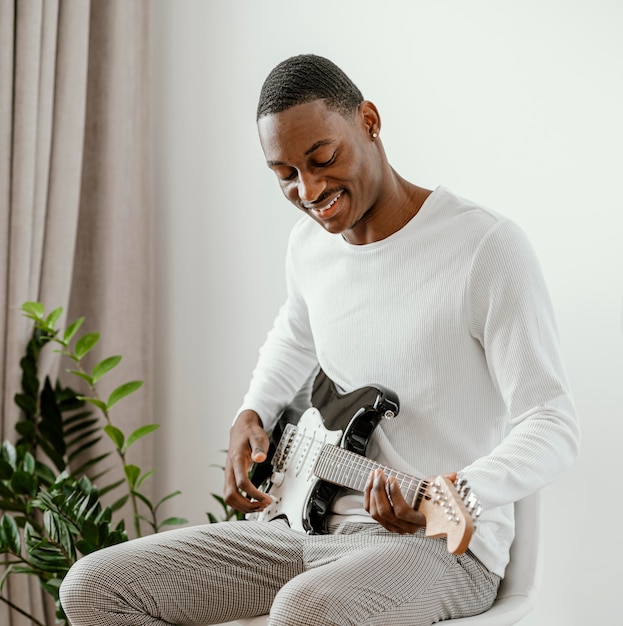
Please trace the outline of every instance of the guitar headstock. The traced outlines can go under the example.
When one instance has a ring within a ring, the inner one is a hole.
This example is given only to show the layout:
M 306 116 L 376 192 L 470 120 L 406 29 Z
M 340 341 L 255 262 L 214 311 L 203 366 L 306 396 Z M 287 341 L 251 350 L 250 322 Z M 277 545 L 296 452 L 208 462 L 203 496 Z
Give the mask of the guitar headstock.
M 443 476 L 438 476 L 433 480 L 429 482 L 418 508 L 426 517 L 426 537 L 437 537 L 446 536 L 448 551 L 458 555 L 462 554 L 467 550 L 476 526 L 476 522 L 481 510 L 479 502 L 464 479 L 459 479 L 456 486 L 450 479 Z

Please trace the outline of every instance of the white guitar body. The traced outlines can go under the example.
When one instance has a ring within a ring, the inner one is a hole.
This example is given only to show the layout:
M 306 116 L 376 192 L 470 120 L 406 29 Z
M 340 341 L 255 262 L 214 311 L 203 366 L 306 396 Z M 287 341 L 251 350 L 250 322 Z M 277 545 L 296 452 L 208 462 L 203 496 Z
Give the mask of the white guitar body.
M 287 517 L 290 526 L 294 529 L 311 533 L 311 526 L 305 518 L 306 506 L 311 496 L 312 491 L 318 480 L 312 472 L 320 452 L 326 444 L 339 445 L 342 439 L 343 431 L 330 431 L 325 429 L 322 417 L 318 409 L 311 407 L 303 413 L 297 425 L 287 429 L 283 436 L 272 461 L 274 470 L 270 480 L 259 487 L 271 496 L 272 502 L 261 512 L 248 517 L 259 520 L 269 521 L 277 517 Z
M 263 511 L 249 515 L 250 519 L 267 521 L 284 516 L 292 528 L 308 533 L 322 534 L 328 532 L 327 521 L 335 498 L 342 486 L 362 492 L 372 471 L 381 468 L 386 476 L 395 478 L 406 501 L 426 517 L 426 535 L 430 537 L 446 536 L 449 551 L 459 555 L 466 551 L 481 509 L 477 498 L 461 476 L 454 483 L 442 475 L 430 480 L 414 477 L 381 465 L 364 455 L 370 435 L 381 419 L 394 419 L 399 409 L 397 395 L 379 386 L 368 387 L 343 395 L 336 392 L 330 380 L 321 372 L 316 380 L 314 406 L 304 411 L 296 423 L 285 420 L 284 427 L 272 432 L 271 439 L 272 458 L 255 467 L 252 478 L 254 484 L 273 499 Z

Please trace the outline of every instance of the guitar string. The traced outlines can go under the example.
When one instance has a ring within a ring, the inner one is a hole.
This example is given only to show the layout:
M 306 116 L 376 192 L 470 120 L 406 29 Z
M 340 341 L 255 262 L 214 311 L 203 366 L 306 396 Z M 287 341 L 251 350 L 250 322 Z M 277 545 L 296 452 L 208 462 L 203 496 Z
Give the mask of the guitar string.
M 336 446 L 326 445 L 321 452 L 316 467 L 325 459 L 328 463 L 330 468 L 340 467 L 342 477 L 347 475 L 351 479 L 346 484 L 363 492 L 371 470 L 381 469 L 388 478 L 396 478 L 399 482 L 401 490 L 407 498 L 411 498 L 411 492 L 413 492 L 413 498 L 423 495 L 430 485 L 429 481 L 415 477 L 382 465 L 361 455 Z M 367 475 L 361 476 L 362 471 L 367 471 Z M 361 478 L 354 482 L 352 478 Z
M 314 444 L 321 444 L 314 465 L 316 469 L 323 465 L 327 469 L 335 471 L 335 466 L 341 467 L 342 484 L 361 491 L 365 491 L 365 485 L 372 470 L 381 469 L 388 478 L 396 478 L 399 482 L 401 491 L 406 500 L 415 502 L 424 497 L 431 485 L 430 481 L 413 476 L 383 465 L 364 456 L 333 444 L 326 444 L 307 434 L 299 433 L 297 449 L 302 443 L 307 447 Z M 347 465 L 342 464 L 340 457 L 348 461 Z M 353 483 L 353 478 L 361 477 L 359 481 Z M 349 477 L 348 481 L 344 478 L 345 474 Z M 323 459 L 326 463 L 322 463 Z M 367 474 L 363 474 L 365 470 Z
M 312 464 L 314 474 L 323 467 L 335 471 L 336 466 L 340 468 L 342 478 L 338 480 L 340 484 L 363 492 L 370 473 L 374 470 L 381 469 L 387 478 L 396 478 L 399 482 L 400 489 L 406 500 L 415 504 L 425 497 L 431 483 L 425 479 L 418 478 L 383 465 L 364 456 L 333 444 L 329 444 L 316 440 L 315 436 L 303 434 L 299 438 L 297 449 L 302 443 L 307 447 L 320 444 L 320 449 L 311 455 L 315 460 Z M 353 482 L 353 478 L 358 478 L 358 481 Z M 344 479 L 345 474 L 350 480 Z M 289 456 L 289 451 L 285 456 Z M 368 474 L 363 474 L 364 470 Z

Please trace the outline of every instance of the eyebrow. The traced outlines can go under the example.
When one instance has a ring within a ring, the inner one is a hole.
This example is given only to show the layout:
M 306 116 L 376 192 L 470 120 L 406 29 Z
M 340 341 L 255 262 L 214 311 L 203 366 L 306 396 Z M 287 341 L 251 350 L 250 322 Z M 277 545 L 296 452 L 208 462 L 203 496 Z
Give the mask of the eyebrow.
M 328 145 L 334 144 L 334 141 L 329 139 L 324 139 L 316 142 L 307 150 L 304 152 L 305 156 L 309 156 L 311 154 L 316 150 L 321 147 Z M 267 160 L 267 164 L 269 167 L 286 165 L 284 163 L 279 161 Z

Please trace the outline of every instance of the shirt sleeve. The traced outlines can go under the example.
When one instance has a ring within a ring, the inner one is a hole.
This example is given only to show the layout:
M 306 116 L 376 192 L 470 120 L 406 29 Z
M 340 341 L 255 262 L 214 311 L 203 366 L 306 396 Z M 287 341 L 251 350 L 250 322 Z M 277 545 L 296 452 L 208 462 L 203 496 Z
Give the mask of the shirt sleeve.
M 305 300 L 298 289 L 292 256 L 292 244 L 290 240 L 286 257 L 286 270 L 287 300 L 280 309 L 263 345 L 260 349 L 257 363 L 253 373 L 249 389 L 237 414 L 248 409 L 256 411 L 262 420 L 265 430 L 270 431 L 281 413 L 307 383 L 315 371 L 318 363 Z
M 552 306 L 542 273 L 534 251 L 522 231 L 510 221 L 501 221 L 486 234 L 474 257 L 466 291 L 471 335 L 482 344 L 491 377 L 507 407 L 507 433 L 503 440 L 487 455 L 476 460 L 462 471 L 486 509 L 516 501 L 554 481 L 569 468 L 578 453 L 580 437 L 578 418 L 570 392 L 561 356 Z

